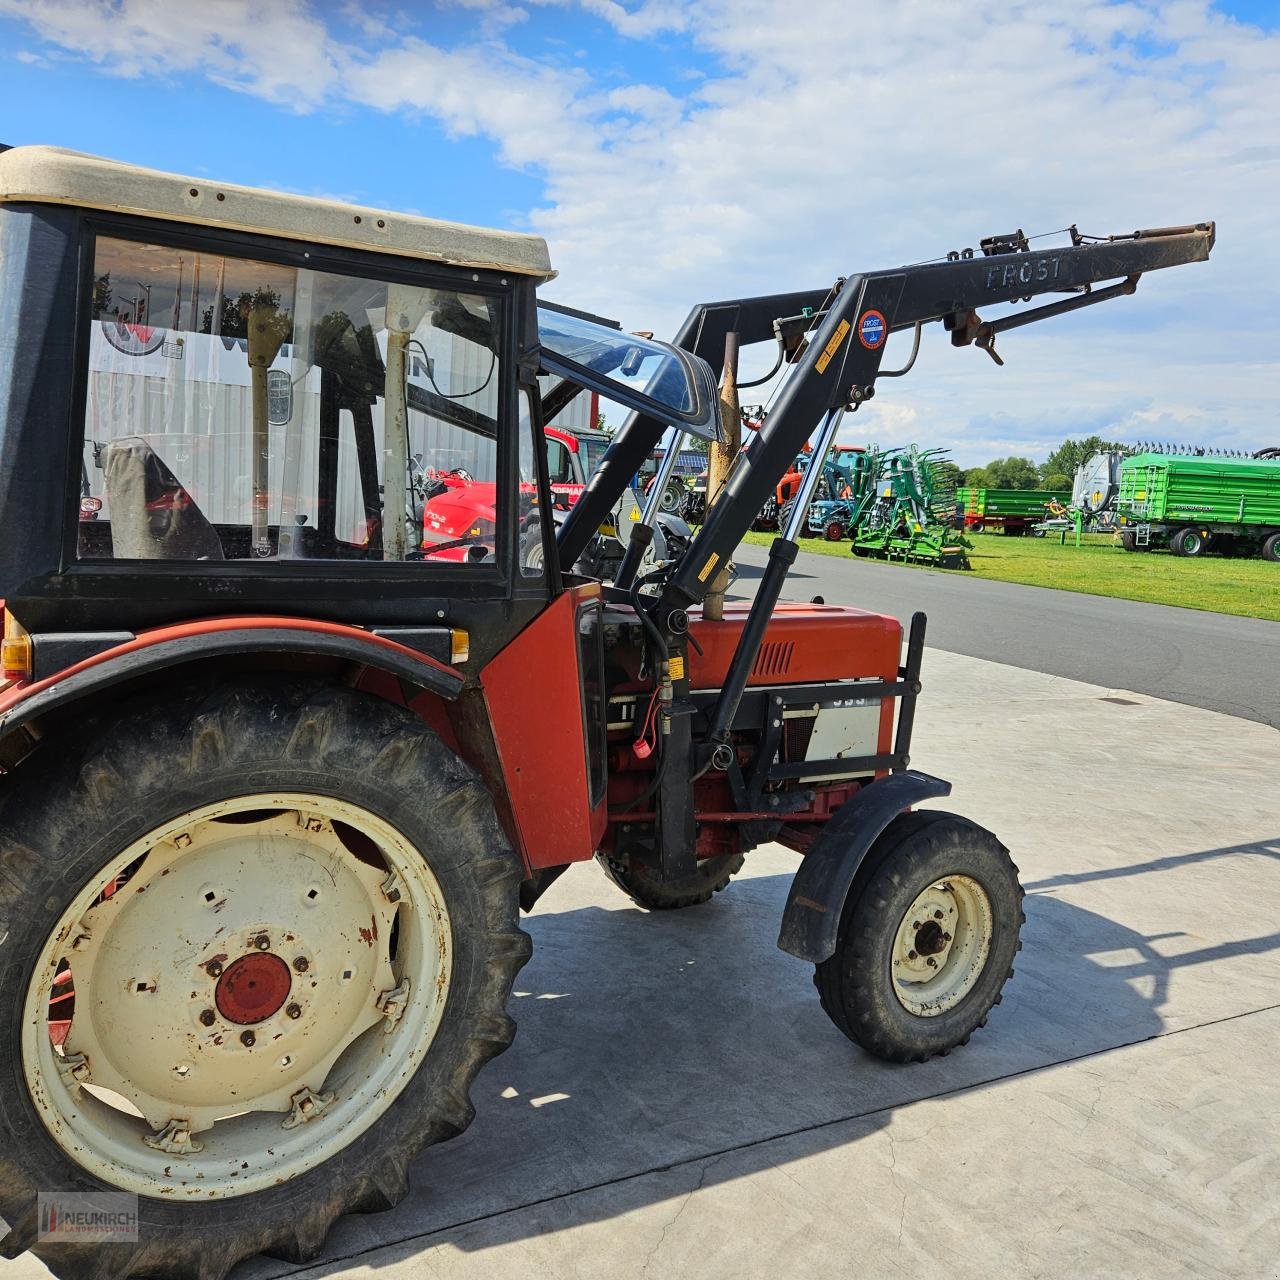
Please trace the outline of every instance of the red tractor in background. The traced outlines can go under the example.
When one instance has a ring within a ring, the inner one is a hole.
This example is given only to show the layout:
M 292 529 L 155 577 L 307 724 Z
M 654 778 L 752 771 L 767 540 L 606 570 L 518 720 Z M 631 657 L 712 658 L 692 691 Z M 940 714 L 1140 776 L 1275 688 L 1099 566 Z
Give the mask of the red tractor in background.
M 423 549 L 441 542 L 478 537 L 485 529 L 493 529 L 497 520 L 498 489 L 494 481 L 476 481 L 464 467 L 439 466 L 420 458 L 412 483 L 415 516 L 421 520 Z M 555 512 L 566 513 L 584 492 L 589 475 L 602 460 L 611 437 L 596 430 L 570 429 L 546 425 L 543 430 L 549 472 L 552 507 Z M 541 554 L 541 537 L 538 527 L 539 498 L 536 484 L 531 479 L 522 483 L 520 493 L 525 552 L 536 561 Z M 605 536 L 614 536 L 614 524 L 603 528 Z
M 518 918 L 568 866 L 595 858 L 635 901 L 658 910 L 704 903 L 759 843 L 777 841 L 802 855 L 780 922 L 779 947 L 812 967 L 820 1001 L 839 1032 L 883 1059 L 916 1062 L 964 1043 L 998 1001 L 1020 941 L 1022 888 L 998 837 L 960 816 L 916 805 L 948 795 L 949 783 L 908 767 L 925 629 L 850 607 L 779 604 L 804 514 L 843 416 L 874 395 L 889 334 L 940 322 L 954 343 L 987 349 L 1004 330 L 1132 292 L 1141 273 L 1209 257 L 1214 228 L 1203 224 L 1031 251 L 1020 234 L 929 264 L 855 274 L 826 288 L 701 305 L 669 345 L 538 298 L 553 271 L 541 239 L 149 171 L 50 148 L 14 148 L 0 156 L 0 570 L 4 628 L 0 729 L 0 1210 L 5 1257 L 30 1249 L 58 1276 L 217 1280 L 252 1253 L 313 1260 L 341 1213 L 389 1209 L 405 1195 L 411 1158 L 468 1126 L 475 1074 L 512 1041 L 508 995 L 531 946 Z M 741 345 L 776 340 L 789 372 L 777 399 L 696 536 L 656 556 L 657 500 L 635 521 L 611 584 L 577 570 L 663 434 L 719 435 L 716 375 L 730 333 Z M 594 392 L 632 411 L 563 521 L 556 521 L 543 427 L 575 396 Z M 700 601 L 809 439 L 812 457 L 753 600 L 708 619 Z M 39 1194 L 51 1191 L 137 1196 L 139 1239 L 101 1246 L 41 1236 Z M 429 542 L 414 504 L 422 459 L 447 459 L 449 494 L 491 484 L 493 516 Z M 975 309 L 1053 292 L 1065 298 L 984 321 Z M 126 338 L 142 290 L 160 333 Z

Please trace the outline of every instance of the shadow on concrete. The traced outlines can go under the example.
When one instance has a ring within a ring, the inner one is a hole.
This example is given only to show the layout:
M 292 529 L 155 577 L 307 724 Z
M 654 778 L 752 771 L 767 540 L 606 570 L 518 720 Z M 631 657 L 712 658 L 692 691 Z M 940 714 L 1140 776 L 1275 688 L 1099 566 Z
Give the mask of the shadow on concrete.
M 1098 868 L 1083 872 L 1064 873 L 1026 884 L 1025 888 L 1028 893 L 1036 893 L 1055 888 L 1172 870 L 1200 863 L 1210 862 L 1227 857 L 1255 855 L 1280 861 L 1280 835 L 1273 839 L 1246 843 L 1185 854 L 1173 855 L 1124 866 Z
M 331 1238 L 326 1261 L 304 1269 L 308 1275 L 332 1275 L 356 1257 L 368 1268 L 388 1265 L 440 1244 L 472 1252 L 599 1220 L 855 1142 L 890 1124 L 897 1107 L 1159 1036 L 1173 975 L 1190 965 L 1280 950 L 1280 931 L 1166 955 L 1154 945 L 1188 935 L 1174 931 L 1149 935 L 1043 892 L 1028 894 L 1024 949 L 1003 1003 L 970 1045 L 946 1058 L 907 1068 L 877 1062 L 843 1038 L 822 1013 L 811 984 L 811 969 L 776 951 L 776 928 L 790 875 L 742 879 L 707 906 L 674 914 L 586 907 L 537 913 L 526 922 L 535 939 L 534 958 L 519 979 L 512 1009 L 520 1028 L 514 1048 L 484 1071 L 474 1091 L 478 1120 L 458 1141 L 425 1152 L 414 1166 L 414 1191 L 398 1210 L 372 1217 L 343 1219 Z M 1124 873 L 1138 876 L 1241 852 L 1276 855 L 1270 841 L 1137 864 Z M 286 1275 L 295 1269 L 260 1260 L 235 1271 L 240 1278 Z M 1037 887 L 1090 879 L 1086 874 L 1041 882 Z

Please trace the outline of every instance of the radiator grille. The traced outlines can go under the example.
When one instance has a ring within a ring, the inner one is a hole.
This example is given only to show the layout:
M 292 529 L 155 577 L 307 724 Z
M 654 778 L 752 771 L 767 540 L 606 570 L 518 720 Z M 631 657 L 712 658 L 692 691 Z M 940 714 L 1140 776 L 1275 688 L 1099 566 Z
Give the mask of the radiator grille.
M 803 762 L 817 722 L 817 715 L 786 719 L 784 729 L 783 758 L 788 762 Z
M 766 641 L 762 644 L 752 671 L 753 676 L 775 678 L 786 675 L 790 668 L 795 645 L 789 641 Z

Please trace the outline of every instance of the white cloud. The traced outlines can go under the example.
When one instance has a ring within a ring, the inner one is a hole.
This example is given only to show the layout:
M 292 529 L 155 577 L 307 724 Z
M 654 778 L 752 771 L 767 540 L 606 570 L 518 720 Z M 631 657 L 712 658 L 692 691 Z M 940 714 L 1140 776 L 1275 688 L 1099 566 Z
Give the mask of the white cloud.
M 545 194 L 527 224 L 547 235 L 560 273 L 555 296 L 666 333 L 696 300 L 827 284 L 835 275 L 934 256 L 998 230 L 1045 231 L 1073 222 L 1094 233 L 1216 217 L 1220 241 L 1210 264 L 1151 274 L 1135 297 L 1004 338 L 1005 370 L 931 332 L 916 370 L 859 412 L 856 428 L 951 445 L 965 463 L 1012 451 L 1041 455 L 1065 432 L 1139 433 L 1155 424 L 1230 444 L 1275 442 L 1275 299 L 1280 293 L 1280 248 L 1274 226 L 1280 186 L 1280 37 L 1225 18 L 1202 0 L 1007 6 L 960 14 L 947 0 L 906 0 L 896 6 L 844 0 L 703 0 L 699 5 L 609 0 L 451 0 L 475 13 L 475 38 L 447 49 L 410 33 L 403 15 L 364 23 L 367 48 L 354 51 L 332 37 L 318 7 L 299 0 L 226 0 L 201 7 L 135 0 L 0 0 L 0 9 L 113 74 L 161 78 L 189 70 L 297 111 L 352 103 L 381 112 L 429 117 L 455 135 L 491 138 L 499 163 L 539 174 Z M 680 52 L 672 90 L 581 61 L 535 58 L 549 43 L 502 19 L 548 5 L 608 23 L 618 34 Z M 429 189 L 404 199 L 429 209 Z M 756 352 L 743 376 L 766 367 Z M 689 62 L 706 74 L 687 80 Z
M 582 10 L 603 19 L 622 35 L 634 38 L 646 38 L 660 33 L 686 31 L 693 22 L 692 11 L 695 6 L 662 0 L 646 0 L 633 10 L 615 0 L 579 0 Z
M 0 0 L 0 14 L 28 22 L 42 38 L 74 51 L 115 74 L 131 78 L 165 78 L 187 70 L 199 70 L 217 84 L 249 91 L 291 109 L 307 109 L 324 100 L 337 87 L 337 60 L 329 48 L 324 25 L 301 0 L 220 0 L 215 4 L 176 4 L 153 0 Z

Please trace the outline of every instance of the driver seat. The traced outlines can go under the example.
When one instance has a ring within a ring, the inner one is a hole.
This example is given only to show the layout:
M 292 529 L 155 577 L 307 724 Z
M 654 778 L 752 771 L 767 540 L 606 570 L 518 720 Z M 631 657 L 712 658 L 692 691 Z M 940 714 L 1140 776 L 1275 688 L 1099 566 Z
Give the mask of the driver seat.
M 163 560 L 167 561 L 224 560 L 224 552 L 219 535 L 189 493 L 145 439 L 133 437 L 110 442 L 104 450 L 105 487 L 109 506 L 114 558 L 126 560 Z

